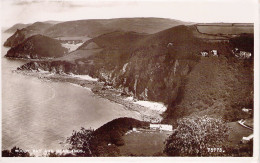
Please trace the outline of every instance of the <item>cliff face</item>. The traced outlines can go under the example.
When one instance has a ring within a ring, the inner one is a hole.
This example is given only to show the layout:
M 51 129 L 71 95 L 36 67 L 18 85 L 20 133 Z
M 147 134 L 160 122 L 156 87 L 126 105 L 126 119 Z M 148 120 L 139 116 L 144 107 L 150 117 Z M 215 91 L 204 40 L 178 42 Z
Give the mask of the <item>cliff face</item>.
M 8 51 L 6 55 L 7 57 L 20 58 L 34 59 L 47 58 L 51 58 L 60 57 L 67 53 L 67 49 L 61 46 L 60 42 L 42 35 L 35 35 L 33 36 L 28 38 L 24 41 L 18 45 L 12 48 Z
M 48 23 L 37 22 L 32 24 L 26 27 L 21 29 L 17 29 L 15 33 L 5 41 L 4 46 L 10 47 L 14 47 L 18 45 L 28 38 L 34 35 L 40 34 L 44 34 L 44 31 L 48 28 L 52 26 L 52 24 Z
M 26 30 L 25 28 L 20 30 L 18 28 L 17 31 L 10 37 L 5 41 L 4 46 L 10 47 L 14 47 L 21 43 L 27 38 L 32 35 L 29 35 L 28 30 Z
M 132 33 L 118 32 L 100 36 L 88 41 L 81 46 L 79 50 L 85 49 L 92 50 L 87 48 L 89 44 L 93 43 L 103 51 L 84 59 L 79 59 L 75 62 L 57 60 L 50 62 L 45 61 L 37 62 L 32 62 L 22 66 L 20 69 L 25 70 L 32 70 L 42 69 L 48 71 L 59 73 L 64 73 L 87 74 L 119 89 L 123 93 L 141 100 L 148 100 L 162 102 L 168 106 L 165 116 L 165 122 L 171 123 L 173 119 L 194 114 L 204 114 L 217 115 L 229 120 L 233 120 L 240 117 L 231 117 L 228 115 L 235 115 L 241 107 L 251 107 L 253 102 L 253 58 L 244 60 L 235 58 L 231 51 L 234 48 L 232 44 L 226 43 L 211 43 L 203 41 L 193 26 L 179 26 L 151 35 L 143 35 Z M 218 50 L 218 56 L 202 57 L 199 52 L 214 50 Z M 245 47 L 254 48 L 251 44 Z

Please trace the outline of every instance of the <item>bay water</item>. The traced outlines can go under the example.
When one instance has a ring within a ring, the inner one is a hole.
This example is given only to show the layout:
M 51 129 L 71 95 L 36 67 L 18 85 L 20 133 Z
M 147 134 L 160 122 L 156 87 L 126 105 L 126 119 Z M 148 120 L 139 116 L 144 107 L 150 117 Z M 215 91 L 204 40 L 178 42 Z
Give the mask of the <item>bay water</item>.
M 2 73 L 2 150 L 6 149 L 10 149 L 15 146 L 19 147 L 25 150 L 55 150 L 64 149 L 63 145 L 59 143 L 64 141 L 65 139 L 72 134 L 73 130 L 78 130 L 82 127 L 95 129 L 116 118 L 123 117 L 130 117 L 140 119 L 140 115 L 136 112 L 125 109 L 122 105 L 114 103 L 106 99 L 98 97 L 89 90 L 69 83 L 41 80 L 36 77 L 21 74 L 11 71 L 24 64 L 29 61 L 23 60 L 9 59 L 4 56 L 9 48 L 3 47 L 4 42 L 11 34 L 2 33 L 2 48 L 1 53 Z

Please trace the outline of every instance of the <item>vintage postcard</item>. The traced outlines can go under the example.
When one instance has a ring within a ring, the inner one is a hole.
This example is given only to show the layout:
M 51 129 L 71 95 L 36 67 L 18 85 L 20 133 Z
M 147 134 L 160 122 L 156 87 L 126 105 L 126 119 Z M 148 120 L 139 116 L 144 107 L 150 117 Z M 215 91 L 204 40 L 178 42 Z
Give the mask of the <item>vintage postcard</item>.
M 217 160 L 230 161 L 257 162 L 259 158 L 259 22 L 258 1 L 254 0 L 243 1 L 239 0 L 157 1 L 113 1 L 17 0 L 1 0 L 1 58 L 2 96 L 1 110 L 2 114 L 1 129 L 1 160 L 8 162 L 13 157 L 28 157 L 27 159 L 54 157 L 67 161 L 71 159 L 88 160 L 95 157 L 92 161 L 109 160 L 142 161 L 153 160 L 171 162 L 175 160 L 197 161 L 206 157 L 213 162 Z

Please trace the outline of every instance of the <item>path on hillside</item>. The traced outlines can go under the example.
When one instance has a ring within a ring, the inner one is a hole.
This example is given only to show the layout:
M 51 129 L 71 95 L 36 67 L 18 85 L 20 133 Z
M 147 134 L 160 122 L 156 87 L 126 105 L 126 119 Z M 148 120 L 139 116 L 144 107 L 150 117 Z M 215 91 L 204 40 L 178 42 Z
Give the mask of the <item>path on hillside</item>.
M 240 125 L 251 130 L 252 130 L 254 129 L 250 127 L 246 125 L 245 124 L 245 120 L 240 119 L 242 120 L 237 121 Z
M 228 125 L 231 129 L 229 135 L 229 140 L 232 144 L 236 144 L 240 143 L 241 139 L 244 137 L 246 137 L 252 134 L 254 132 L 251 129 L 247 128 L 246 128 L 238 123 L 239 122 L 231 122 L 229 123 L 228 124 Z

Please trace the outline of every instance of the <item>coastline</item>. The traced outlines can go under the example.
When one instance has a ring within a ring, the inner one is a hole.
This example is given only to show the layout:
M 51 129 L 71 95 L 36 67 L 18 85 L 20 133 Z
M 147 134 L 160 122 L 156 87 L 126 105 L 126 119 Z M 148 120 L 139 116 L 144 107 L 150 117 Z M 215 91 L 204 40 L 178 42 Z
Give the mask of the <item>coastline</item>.
M 110 86 L 105 86 L 105 83 L 94 80 L 90 78 L 89 80 L 81 78 L 77 75 L 71 74 L 72 75 L 64 74 L 54 74 L 47 71 L 30 71 L 18 70 L 14 70 L 13 72 L 36 77 L 42 80 L 46 80 L 54 82 L 66 82 L 75 85 L 79 86 L 93 92 L 96 95 L 102 98 L 106 99 L 110 101 L 124 106 L 125 109 L 136 112 L 141 116 L 142 121 L 154 123 L 160 123 L 163 119 L 161 115 L 164 111 L 154 110 L 148 107 L 137 104 L 141 102 L 142 101 L 137 101 L 133 99 L 129 100 L 130 97 L 125 95 L 121 95 L 120 91 Z

